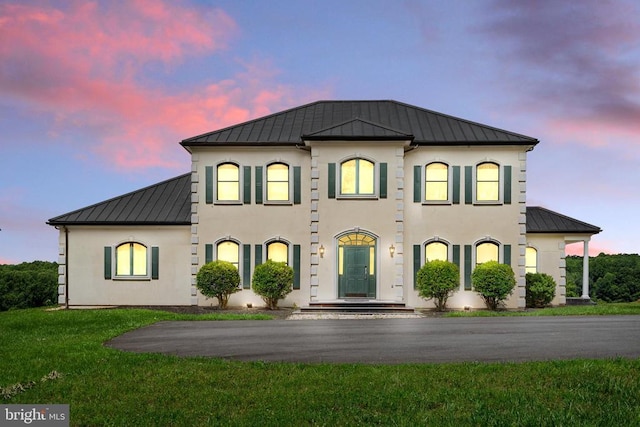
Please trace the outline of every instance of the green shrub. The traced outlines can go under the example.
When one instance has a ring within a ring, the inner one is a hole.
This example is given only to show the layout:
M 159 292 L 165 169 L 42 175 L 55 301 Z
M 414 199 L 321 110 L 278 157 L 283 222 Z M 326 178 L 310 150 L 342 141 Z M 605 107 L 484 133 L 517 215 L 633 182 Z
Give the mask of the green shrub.
M 277 309 L 278 300 L 283 298 L 293 290 L 293 281 L 294 273 L 292 268 L 288 266 L 283 262 L 276 262 L 269 260 L 255 267 L 253 277 L 252 284 L 254 292 L 262 297 L 269 309 Z
M 472 273 L 472 281 L 475 291 L 479 293 L 490 310 L 496 310 L 509 295 L 511 295 L 516 284 L 515 275 L 512 269 L 509 265 L 499 263 L 495 261 L 491 261 L 481 264 L 476 267 Z
M 5 311 L 13 309 L 19 309 L 52 305 L 57 304 L 58 286 L 58 267 L 57 263 L 41 261 L 36 261 L 28 263 L 23 263 L 16 265 L 0 265 L 0 311 Z
M 456 264 L 448 261 L 435 260 L 430 261 L 423 265 L 417 273 L 417 288 L 421 297 L 425 299 L 434 299 L 435 306 L 437 311 L 445 311 L 447 300 L 454 290 L 459 288 L 460 277 L 459 270 Z
M 555 296 L 556 284 L 555 280 L 549 275 L 544 273 L 526 273 L 526 306 L 532 308 L 541 308 L 547 306 L 552 301 Z
M 237 268 L 232 264 L 228 262 L 219 260 L 210 262 L 202 266 L 196 275 L 197 287 L 204 296 L 218 298 L 219 308 L 223 309 L 227 307 L 228 301 L 231 294 L 239 291 L 240 277 Z

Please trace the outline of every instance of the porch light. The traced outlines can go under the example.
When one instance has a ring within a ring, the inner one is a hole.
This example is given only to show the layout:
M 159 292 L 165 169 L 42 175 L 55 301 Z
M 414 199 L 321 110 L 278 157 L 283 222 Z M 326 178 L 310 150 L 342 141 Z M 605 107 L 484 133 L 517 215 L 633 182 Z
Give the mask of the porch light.
M 321 258 L 323 258 L 324 257 L 325 249 L 323 245 L 322 244 L 319 248 L 319 253 Z
M 389 247 L 389 252 L 391 257 L 393 258 L 395 253 L 395 248 L 393 244 Z

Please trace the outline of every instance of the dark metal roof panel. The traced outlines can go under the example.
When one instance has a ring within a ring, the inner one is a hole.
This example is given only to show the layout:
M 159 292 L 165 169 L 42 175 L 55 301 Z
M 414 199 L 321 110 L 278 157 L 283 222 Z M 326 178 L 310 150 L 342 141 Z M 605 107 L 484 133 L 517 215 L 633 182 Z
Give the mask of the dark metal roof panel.
M 358 118 L 340 123 L 320 130 L 311 134 L 301 136 L 305 139 L 396 139 L 412 140 L 413 136 L 384 126 L 380 124 L 367 121 Z
M 190 224 L 191 218 L 191 174 L 185 174 L 175 178 L 117 197 L 50 219 L 47 223 L 53 225 L 141 225 L 145 224 L 180 225 Z
M 603 231 L 598 227 L 578 220 L 542 207 L 534 206 L 536 207 L 527 207 L 526 220 L 526 225 L 527 233 L 560 233 L 597 234 Z
M 190 138 L 181 141 L 182 146 L 243 144 L 253 145 L 258 144 L 262 145 L 295 144 L 300 143 L 302 135 L 310 135 L 324 129 L 357 119 L 378 124 L 405 134 L 414 135 L 414 141 L 419 144 L 448 145 L 480 145 L 503 144 L 536 145 L 539 141 L 534 138 L 429 110 L 395 101 L 385 100 L 381 101 L 319 101 Z

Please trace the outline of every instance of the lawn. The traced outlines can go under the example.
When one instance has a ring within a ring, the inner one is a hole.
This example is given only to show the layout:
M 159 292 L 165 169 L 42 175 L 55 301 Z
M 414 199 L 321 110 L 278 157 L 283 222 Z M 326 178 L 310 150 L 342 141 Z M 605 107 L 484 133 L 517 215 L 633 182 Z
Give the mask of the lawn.
M 48 311 L 33 309 L 0 313 L 0 385 L 11 398 L 0 398 L 0 403 L 70 403 L 72 425 L 147 425 L 151 426 L 240 425 L 497 425 L 640 425 L 640 360 L 577 360 L 573 361 L 489 364 L 480 363 L 395 365 L 248 363 L 202 358 L 183 358 L 153 354 L 131 354 L 104 347 L 103 342 L 126 331 L 162 320 L 211 319 L 211 316 L 180 315 L 157 311 L 128 309 Z

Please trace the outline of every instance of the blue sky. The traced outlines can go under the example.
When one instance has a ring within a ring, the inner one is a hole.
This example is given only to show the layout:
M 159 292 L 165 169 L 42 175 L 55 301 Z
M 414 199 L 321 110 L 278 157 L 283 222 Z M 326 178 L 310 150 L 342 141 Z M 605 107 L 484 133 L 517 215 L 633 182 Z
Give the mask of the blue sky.
M 552 1 L 484 0 L 472 1 L 321 1 L 279 0 L 259 2 L 237 1 L 0 1 L 0 263 L 57 259 L 57 231 L 44 223 L 50 218 L 189 171 L 189 154 L 177 144 L 184 138 L 320 99 L 392 99 L 539 138 L 541 142 L 528 157 L 528 205 L 540 205 L 601 227 L 605 231 L 591 240 L 590 253 L 639 253 L 640 230 L 637 224 L 640 147 L 640 7 L 635 1 Z

